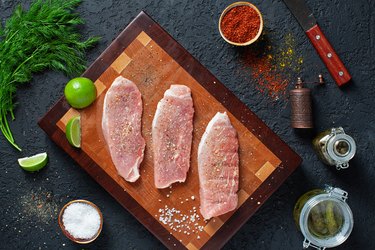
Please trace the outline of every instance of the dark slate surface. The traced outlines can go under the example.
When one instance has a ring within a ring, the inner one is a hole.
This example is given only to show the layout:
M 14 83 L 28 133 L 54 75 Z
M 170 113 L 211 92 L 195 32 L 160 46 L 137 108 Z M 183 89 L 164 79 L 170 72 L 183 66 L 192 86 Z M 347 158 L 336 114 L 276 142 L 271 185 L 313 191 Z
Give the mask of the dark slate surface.
M 155 1 L 87 0 L 77 9 L 88 22 L 81 28 L 84 36 L 97 35 L 104 37 L 97 47 L 88 53 L 88 63 L 92 62 L 142 9 L 148 13 L 228 87 L 296 151 L 301 155 L 304 161 L 301 166 L 226 245 L 224 249 L 301 249 L 303 237 L 296 229 L 292 217 L 292 209 L 297 198 L 310 189 L 328 184 L 340 187 L 349 192 L 349 204 L 354 212 L 355 226 L 352 235 L 339 249 L 375 249 L 375 212 L 374 177 L 375 141 L 375 99 L 375 2 L 370 0 L 342 1 L 308 0 L 321 26 L 353 76 L 353 81 L 350 86 L 340 89 L 334 84 L 327 71 L 295 20 L 280 0 L 254 1 L 264 15 L 269 41 L 275 45 L 280 43 L 286 33 L 291 33 L 297 42 L 296 53 L 305 57 L 301 75 L 308 79 L 314 79 L 320 71 L 326 78 L 327 86 L 313 90 L 316 128 L 312 133 L 297 133 L 289 127 L 289 110 L 284 99 L 274 101 L 256 89 L 256 82 L 247 76 L 240 65 L 241 50 L 231 47 L 220 38 L 217 29 L 219 14 L 231 1 Z M 78 198 L 91 200 L 101 208 L 105 218 L 104 228 L 100 238 L 86 248 L 93 249 L 159 249 L 163 246 L 61 150 L 51 141 L 37 125 L 37 121 L 62 94 L 68 78 L 59 73 L 48 72 L 35 76 L 33 81 L 17 91 L 18 106 L 15 113 L 17 119 L 11 123 L 15 138 L 24 150 L 21 154 L 14 150 L 0 136 L 0 201 L 1 205 L 0 226 L 1 249 L 78 249 L 83 247 L 74 244 L 62 235 L 57 223 L 57 213 L 66 202 Z M 315 133 L 334 126 L 341 126 L 357 140 L 358 152 L 349 169 L 339 172 L 322 164 L 313 152 L 310 142 Z M 17 158 L 34 154 L 47 150 L 50 158 L 48 166 L 39 173 L 32 174 L 22 171 L 17 164 Z M 0 16 L 3 21 L 19 1 L 0 0 Z M 288 77 L 291 83 L 297 74 L 293 73 Z M 23 1 L 26 7 L 30 1 Z

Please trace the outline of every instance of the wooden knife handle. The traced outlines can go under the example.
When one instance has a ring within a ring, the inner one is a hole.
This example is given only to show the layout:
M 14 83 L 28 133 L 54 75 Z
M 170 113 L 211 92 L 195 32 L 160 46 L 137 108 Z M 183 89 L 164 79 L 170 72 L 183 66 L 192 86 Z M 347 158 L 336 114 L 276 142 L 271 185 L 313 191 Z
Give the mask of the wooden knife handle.
M 317 23 L 306 32 L 306 33 L 320 57 L 325 64 L 331 75 L 337 84 L 338 86 L 342 86 L 350 81 L 351 77 L 349 73 L 340 59 L 327 39 L 324 35 Z

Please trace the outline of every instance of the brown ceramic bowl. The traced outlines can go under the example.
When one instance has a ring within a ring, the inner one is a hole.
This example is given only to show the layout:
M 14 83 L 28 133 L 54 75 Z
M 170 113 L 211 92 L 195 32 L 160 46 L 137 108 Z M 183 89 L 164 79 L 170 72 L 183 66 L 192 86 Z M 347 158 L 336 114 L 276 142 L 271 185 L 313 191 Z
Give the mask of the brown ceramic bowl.
M 83 244 L 87 244 L 93 242 L 100 234 L 102 229 L 103 223 L 103 216 L 99 208 L 93 203 L 89 201 L 78 199 L 80 200 L 75 200 L 71 201 L 64 205 L 64 206 L 61 210 L 58 217 L 58 222 L 61 229 L 65 236 L 75 243 Z M 98 211 L 100 218 L 100 226 L 98 231 L 96 235 L 90 239 L 77 239 L 72 236 L 65 228 L 63 223 L 62 218 L 64 212 L 67 207 L 73 203 L 83 203 L 87 204 L 91 206 Z
M 220 17 L 219 22 L 219 30 L 220 34 L 224 40 L 230 44 L 237 46 L 245 46 L 249 45 L 253 43 L 260 37 L 263 30 L 263 18 L 261 13 L 256 6 L 248 2 L 236 2 L 229 5 L 229 6 L 225 8 Z M 256 36 L 252 39 L 246 42 L 242 43 L 238 43 L 231 41 L 225 37 L 221 29 L 221 23 L 223 18 L 228 12 L 230 10 L 235 7 L 239 7 L 237 6 L 248 6 L 252 8 L 258 13 L 260 20 L 260 27 L 258 32 Z

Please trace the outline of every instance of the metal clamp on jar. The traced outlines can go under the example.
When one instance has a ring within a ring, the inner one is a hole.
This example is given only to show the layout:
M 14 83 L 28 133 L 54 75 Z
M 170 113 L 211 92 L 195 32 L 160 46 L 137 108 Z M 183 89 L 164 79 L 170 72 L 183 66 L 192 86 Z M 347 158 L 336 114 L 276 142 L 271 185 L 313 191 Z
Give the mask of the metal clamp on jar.
M 349 168 L 349 162 L 354 156 L 356 152 L 356 144 L 354 140 L 351 136 L 347 135 L 342 127 L 338 127 L 327 130 L 319 134 L 313 141 L 314 148 L 318 155 L 321 160 L 327 165 L 336 166 L 337 170 Z
M 352 212 L 346 201 L 348 194 L 343 189 L 326 186 L 326 189 L 317 189 L 307 192 L 299 198 L 294 208 L 293 215 L 298 228 L 300 229 L 305 238 L 303 242 L 303 248 L 313 247 L 314 248 L 323 250 L 327 248 L 335 247 L 343 243 L 349 236 L 353 228 L 354 222 Z

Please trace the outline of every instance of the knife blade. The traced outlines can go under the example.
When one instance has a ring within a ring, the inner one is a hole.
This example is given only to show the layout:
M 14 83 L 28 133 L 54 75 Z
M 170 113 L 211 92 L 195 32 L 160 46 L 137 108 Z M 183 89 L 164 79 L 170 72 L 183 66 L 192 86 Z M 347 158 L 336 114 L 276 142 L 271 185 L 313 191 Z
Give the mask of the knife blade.
M 283 0 L 291 12 L 297 20 L 303 29 L 320 57 L 325 64 L 333 79 L 334 79 L 338 86 L 341 86 L 347 83 L 352 79 L 348 71 L 339 57 L 320 28 L 312 12 L 306 4 L 304 0 Z

